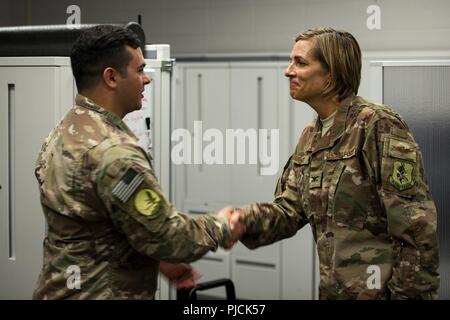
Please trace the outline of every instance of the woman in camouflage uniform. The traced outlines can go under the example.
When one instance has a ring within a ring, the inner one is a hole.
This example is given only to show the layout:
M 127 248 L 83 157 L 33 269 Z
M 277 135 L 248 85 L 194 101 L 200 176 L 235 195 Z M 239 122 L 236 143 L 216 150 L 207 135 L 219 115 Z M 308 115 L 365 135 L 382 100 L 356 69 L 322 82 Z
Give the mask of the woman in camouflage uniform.
M 361 79 L 361 51 L 355 38 L 349 33 L 328 28 L 309 30 L 298 35 L 291 54 L 291 61 L 284 74 L 290 79 L 290 94 L 295 99 L 305 102 L 317 112 L 318 117 L 303 130 L 295 150 L 286 165 L 277 185 L 274 202 L 252 204 L 240 209 L 247 227 L 247 233 L 241 241 L 249 248 L 255 248 L 292 236 L 308 222 L 311 226 L 317 246 L 320 263 L 320 299 L 435 299 L 439 281 L 438 267 L 439 263 L 436 229 L 436 209 L 427 185 L 421 153 L 409 128 L 401 116 L 391 109 L 356 96 Z

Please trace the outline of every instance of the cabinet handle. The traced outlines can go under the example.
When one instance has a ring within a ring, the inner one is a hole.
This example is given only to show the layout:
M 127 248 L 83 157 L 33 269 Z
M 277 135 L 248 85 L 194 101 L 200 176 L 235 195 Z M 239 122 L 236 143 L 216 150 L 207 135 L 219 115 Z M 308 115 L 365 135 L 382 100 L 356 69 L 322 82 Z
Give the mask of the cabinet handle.
M 203 110 L 202 91 L 202 75 L 200 72 L 197 76 L 197 80 L 198 84 L 197 88 L 198 90 L 197 95 L 198 93 L 198 120 L 202 122 L 203 114 Z M 199 164 L 199 171 L 202 172 L 203 170 L 203 165 L 201 164 Z M 200 152 L 200 159 L 203 159 L 203 155 L 202 150 L 197 151 Z M 202 160 L 201 163 L 203 162 Z
M 206 260 L 216 262 L 223 262 L 223 259 L 221 258 L 215 257 L 211 257 L 206 256 L 202 257 L 202 260 Z
M 259 140 L 259 129 L 261 129 L 262 123 L 262 98 L 263 100 L 262 93 L 262 85 L 263 79 L 260 75 L 257 78 L 257 128 L 258 144 L 262 143 Z M 259 144 L 257 149 L 258 149 L 257 164 L 257 175 L 261 175 L 261 165 L 259 153 L 260 153 L 260 145 Z
M 268 268 L 272 269 L 276 269 L 276 265 L 272 263 L 266 263 L 253 261 L 241 260 L 238 259 L 234 262 L 238 265 L 245 265 L 257 267 Z
M 8 84 L 8 91 L 7 114 L 7 160 L 8 170 L 7 199 L 8 221 L 8 258 L 11 260 L 15 260 L 15 243 L 14 220 L 12 196 L 12 182 L 13 184 L 12 174 L 14 171 L 14 161 L 12 161 L 13 154 L 12 153 L 13 140 L 12 131 L 13 116 L 15 109 L 15 84 Z
M 206 211 L 190 210 L 189 211 L 190 214 L 199 215 L 203 215 L 208 213 Z
M 202 111 L 203 113 L 202 107 L 203 109 L 202 102 L 202 75 L 200 72 L 197 76 L 197 80 L 198 84 L 197 88 L 198 90 L 197 95 L 198 93 L 198 120 L 201 121 L 202 121 Z

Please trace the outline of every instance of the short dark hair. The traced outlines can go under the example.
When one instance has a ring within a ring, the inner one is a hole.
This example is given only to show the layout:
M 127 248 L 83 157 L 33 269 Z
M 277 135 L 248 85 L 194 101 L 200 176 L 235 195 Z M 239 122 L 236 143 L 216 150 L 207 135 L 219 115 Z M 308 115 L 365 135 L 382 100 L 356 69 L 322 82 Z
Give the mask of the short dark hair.
M 315 57 L 321 64 L 325 70 L 331 74 L 331 80 L 324 90 L 324 95 L 337 95 L 340 101 L 353 94 L 357 94 L 359 88 L 361 77 L 361 68 L 362 64 L 361 57 L 361 51 L 358 43 L 354 37 L 348 32 L 334 29 L 327 27 L 318 27 L 313 29 L 309 29 L 305 32 L 301 33 L 296 37 L 295 41 L 303 40 L 310 41 L 314 44 L 314 53 Z
M 126 68 L 132 56 L 127 52 L 126 46 L 130 46 L 134 49 L 138 48 L 141 44 L 137 36 L 130 30 L 123 27 L 110 25 L 98 25 L 85 30 L 80 35 L 75 42 L 73 46 L 70 54 L 72 70 L 76 83 L 79 92 L 92 87 L 96 85 L 102 76 L 103 72 L 106 68 L 111 67 L 126 75 Z

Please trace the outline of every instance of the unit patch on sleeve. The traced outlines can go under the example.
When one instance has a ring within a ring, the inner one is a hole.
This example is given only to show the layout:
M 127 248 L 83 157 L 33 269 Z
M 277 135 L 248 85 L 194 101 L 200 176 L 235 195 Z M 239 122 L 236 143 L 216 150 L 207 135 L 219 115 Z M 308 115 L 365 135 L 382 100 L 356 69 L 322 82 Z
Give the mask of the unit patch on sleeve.
M 414 167 L 412 163 L 407 162 L 398 160 L 394 162 L 392 175 L 389 178 L 389 182 L 396 188 L 400 191 L 402 191 L 412 187 L 414 184 L 412 174 Z
M 134 201 L 135 207 L 138 212 L 144 215 L 155 219 L 158 215 L 161 204 L 161 199 L 159 195 L 154 191 L 150 189 L 142 189 L 136 194 Z

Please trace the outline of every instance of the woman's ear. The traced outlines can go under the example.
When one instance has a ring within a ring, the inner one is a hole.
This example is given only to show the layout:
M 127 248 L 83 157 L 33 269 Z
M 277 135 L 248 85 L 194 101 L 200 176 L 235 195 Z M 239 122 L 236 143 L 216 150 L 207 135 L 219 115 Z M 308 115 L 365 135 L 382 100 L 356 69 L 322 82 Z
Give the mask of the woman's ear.
M 330 86 L 332 79 L 331 73 L 329 72 L 328 72 L 326 84 L 327 87 Z

